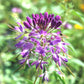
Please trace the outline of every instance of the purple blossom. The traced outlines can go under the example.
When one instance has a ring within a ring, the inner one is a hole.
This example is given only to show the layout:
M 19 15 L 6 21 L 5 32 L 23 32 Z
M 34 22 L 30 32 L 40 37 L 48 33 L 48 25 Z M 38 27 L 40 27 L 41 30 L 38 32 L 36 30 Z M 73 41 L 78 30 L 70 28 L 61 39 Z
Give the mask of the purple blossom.
M 17 13 L 22 13 L 22 9 L 20 8 L 14 7 L 13 9 L 12 7 L 12 12 Z
M 33 49 L 34 45 L 33 44 L 29 42 L 25 42 L 23 45 L 23 50 L 28 50 Z
M 48 62 L 42 61 L 41 63 L 41 60 L 36 60 L 38 61 L 34 61 L 31 65 L 36 65 L 36 70 L 40 63 L 40 68 L 43 69 L 43 64 L 48 64 Z
M 17 23 L 19 26 L 20 27 L 16 26 L 14 27 L 16 28 L 13 28 L 19 32 L 24 32 L 24 28 L 25 29 L 21 24 L 22 23 L 17 22 Z
M 49 81 L 48 77 L 49 77 L 48 73 L 49 72 L 45 71 L 46 72 L 40 75 L 39 76 L 39 77 L 43 77 L 43 81 Z
M 70 23 L 66 22 L 64 22 L 63 25 L 65 29 L 72 29 L 72 25 Z
M 57 21 L 61 19 L 61 18 L 58 14 L 55 18 Z
M 24 24 L 24 26 L 29 29 L 31 29 L 31 28 L 30 24 L 26 21 L 22 23 Z
M 61 32 L 62 33 L 59 28 L 62 23 L 61 18 L 59 15 L 50 14 L 49 15 L 46 11 L 43 16 L 42 13 L 38 14 L 32 14 L 32 18 L 31 18 L 28 16 L 26 17 L 27 21 L 24 21 L 23 24 L 22 24 L 18 22 L 19 27 L 17 26 L 16 25 L 14 29 L 20 33 L 20 35 L 15 39 L 19 39 L 20 37 L 24 38 L 21 40 L 20 38 L 20 41 L 15 45 L 16 47 L 21 49 L 21 52 L 20 52 L 22 59 L 20 60 L 20 64 L 22 64 L 26 62 L 28 64 L 29 68 L 30 66 L 29 62 L 31 61 L 32 62 L 31 64 L 32 66 L 35 65 L 37 70 L 37 66 L 38 67 L 42 70 L 43 70 L 45 65 L 45 67 L 47 66 L 49 62 L 49 58 L 53 60 L 54 62 L 60 66 L 62 65 L 62 62 L 68 62 L 68 59 L 65 54 L 67 53 L 67 45 L 69 45 L 69 44 L 64 42 L 63 40 L 63 36 L 61 36 Z M 44 80 L 47 80 L 48 81 L 47 73 L 43 73 L 42 78 L 43 76 Z M 56 32 L 52 31 L 55 30 L 56 30 Z M 34 60 L 36 61 L 33 61 Z
M 45 56 L 45 50 L 40 46 L 38 46 L 35 51 L 42 55 L 43 56 Z
M 26 18 L 29 24 L 31 25 L 32 21 L 32 19 L 31 18 L 27 16 Z
M 54 53 L 52 57 L 53 59 L 56 63 L 59 61 L 59 56 L 55 54 Z
M 19 41 L 15 46 L 18 48 L 21 48 L 24 43 L 24 41 L 23 40 Z

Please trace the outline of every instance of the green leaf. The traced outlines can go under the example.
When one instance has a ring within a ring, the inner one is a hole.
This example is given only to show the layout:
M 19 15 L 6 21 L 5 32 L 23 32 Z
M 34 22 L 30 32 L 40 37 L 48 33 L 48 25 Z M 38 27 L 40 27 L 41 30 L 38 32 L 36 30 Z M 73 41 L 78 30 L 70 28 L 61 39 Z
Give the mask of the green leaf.
M 73 44 L 71 44 L 65 39 L 63 40 L 67 43 L 69 43 L 68 47 L 68 51 L 72 52 L 71 53 L 76 55 L 76 51 L 74 47 L 71 45 Z
M 71 45 L 70 42 L 68 47 L 70 51 L 71 49 L 71 52 L 75 54 L 76 56 L 76 51 L 72 45 L 72 43 Z
M 76 64 L 80 66 L 84 67 L 84 64 L 81 60 L 77 59 L 72 59 L 71 61 Z
M 32 84 L 34 83 L 30 80 L 28 79 L 26 80 L 28 84 Z
M 64 78 L 63 80 L 60 76 L 60 75 L 55 72 L 53 72 L 56 79 L 56 81 L 58 77 L 62 83 L 65 84 Z
M 71 13 L 76 16 L 80 18 L 82 21 L 82 14 L 81 13 L 74 10 L 72 10 Z
M 74 20 L 70 20 L 69 22 L 73 24 L 79 24 L 81 26 L 83 25 L 79 22 Z

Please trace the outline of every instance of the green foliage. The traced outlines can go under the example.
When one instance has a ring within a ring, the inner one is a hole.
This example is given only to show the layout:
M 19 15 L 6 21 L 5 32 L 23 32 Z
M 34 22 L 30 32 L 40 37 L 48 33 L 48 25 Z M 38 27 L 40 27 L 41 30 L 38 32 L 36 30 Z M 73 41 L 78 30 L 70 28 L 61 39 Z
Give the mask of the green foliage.
M 51 84 L 84 84 L 84 29 L 80 30 L 75 29 L 74 25 L 77 24 L 83 27 L 84 28 L 84 12 L 80 7 L 80 4 L 84 4 L 83 0 L 0 0 L 0 84 L 33 84 L 35 77 L 35 67 L 30 67 L 30 68 L 26 65 L 24 70 L 22 69 L 19 70 L 20 71 L 15 72 L 17 68 L 18 69 L 19 65 L 18 62 L 18 58 L 15 57 L 19 54 L 19 50 L 16 49 L 14 45 L 15 45 L 15 41 L 14 39 L 16 36 L 16 32 L 15 32 L 10 28 L 9 28 L 7 24 L 10 24 L 13 29 L 17 21 L 21 21 L 21 22 L 25 20 L 27 15 L 31 16 L 32 13 L 43 13 L 46 11 L 49 13 L 53 13 L 56 15 L 58 14 L 62 16 L 62 20 L 63 22 L 67 22 L 71 24 L 72 25 L 72 29 L 65 29 L 62 24 L 61 28 L 62 26 L 62 32 L 63 34 L 68 36 L 68 38 L 65 38 L 65 41 L 71 44 L 68 47 L 68 54 L 72 56 L 72 57 L 67 64 L 68 66 L 72 71 L 75 76 L 74 78 L 69 71 L 64 67 L 62 67 L 62 70 L 65 74 L 65 78 L 63 79 L 55 70 L 58 68 L 52 66 L 56 64 L 54 62 L 52 65 L 52 61 L 49 65 L 50 67 L 54 67 L 49 69 L 49 79 L 50 79 L 48 83 Z M 22 13 L 18 14 L 19 13 L 14 13 L 11 11 L 13 7 L 18 7 L 22 9 Z M 50 73 L 53 72 L 53 74 Z M 57 31 L 52 31 L 55 32 Z M 37 82 L 38 84 L 38 79 Z M 31 62 L 30 63 L 31 65 Z M 51 70 L 52 69 L 54 70 Z
M 62 83 L 62 84 L 66 84 L 65 83 L 64 79 L 60 77 L 60 75 L 55 72 L 53 73 L 57 81 L 58 77 Z

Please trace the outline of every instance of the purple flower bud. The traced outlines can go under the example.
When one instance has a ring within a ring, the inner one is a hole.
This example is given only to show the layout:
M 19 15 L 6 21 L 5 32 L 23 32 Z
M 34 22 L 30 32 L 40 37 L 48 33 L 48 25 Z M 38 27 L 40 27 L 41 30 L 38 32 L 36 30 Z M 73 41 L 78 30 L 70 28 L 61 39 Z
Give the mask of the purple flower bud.
M 35 27 L 36 23 L 35 19 L 33 19 L 33 20 L 33 24 Z
M 72 25 L 68 23 L 67 23 L 64 25 L 65 29 L 72 29 Z
M 61 66 L 61 59 L 58 60 L 58 65 Z
M 64 57 L 61 57 L 62 60 L 66 62 L 68 62 L 68 59 Z
M 43 23 L 43 27 L 44 26 L 46 25 L 46 21 L 44 19 L 42 23 Z
M 33 59 L 28 59 L 27 62 L 28 66 L 30 67 L 30 66 L 29 62 Z
M 35 18 L 35 14 L 32 14 L 32 18 L 34 19 Z
M 24 58 L 24 57 L 28 56 L 29 52 L 28 51 L 26 52 L 25 53 L 22 57 Z
M 51 28 L 52 28 L 56 25 L 56 21 L 53 19 L 51 22 Z
M 26 21 L 24 22 L 23 23 L 25 27 L 31 29 L 31 28 L 30 24 Z
M 29 24 L 33 23 L 32 22 L 31 18 L 27 16 L 26 18 Z
M 49 14 L 48 17 L 49 19 L 51 16 L 51 14 Z
M 15 26 L 15 28 L 13 28 L 19 32 L 24 32 L 24 29 L 21 24 L 20 27 Z
M 43 25 L 43 19 L 41 19 L 41 23 L 39 23 Z
M 48 12 L 45 12 L 44 14 L 44 18 L 47 19 L 48 17 Z
M 51 14 L 52 20 L 54 18 L 54 14 Z
M 61 18 L 58 14 L 55 18 L 57 21 L 61 19 Z
M 49 23 L 50 19 L 48 17 L 46 20 L 46 23 Z
M 41 12 L 40 15 L 41 18 L 43 16 Z
M 44 27 L 46 25 L 46 21 L 44 21 Z
M 41 23 L 41 19 L 38 20 L 38 25 L 42 24 Z
M 43 17 L 42 13 L 40 13 L 40 18 L 42 18 L 43 20 L 44 15 Z
M 56 28 L 60 26 L 62 23 L 62 21 L 60 21 L 56 23 Z
M 51 14 L 48 15 L 48 16 L 48 17 L 51 22 L 52 18 Z
M 58 55 L 53 55 L 52 58 L 56 63 L 59 59 Z
M 35 14 L 36 20 L 40 19 L 39 18 L 39 14 Z

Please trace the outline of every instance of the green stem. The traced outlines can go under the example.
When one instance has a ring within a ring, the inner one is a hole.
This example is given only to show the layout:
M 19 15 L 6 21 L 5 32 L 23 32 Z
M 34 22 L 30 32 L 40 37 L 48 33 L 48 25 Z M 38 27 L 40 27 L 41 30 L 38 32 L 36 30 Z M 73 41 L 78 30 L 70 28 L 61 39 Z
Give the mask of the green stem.
M 34 83 L 35 84 L 38 77 L 38 73 L 37 73 Z
M 42 77 L 40 77 L 39 84 L 43 83 L 42 82 Z M 40 74 L 42 74 L 42 70 L 40 68 Z
M 37 73 L 34 83 L 35 84 L 39 74 L 38 71 L 39 73 L 39 68 L 41 64 L 42 60 L 41 61 L 38 66 L 36 72 L 37 70 Z

